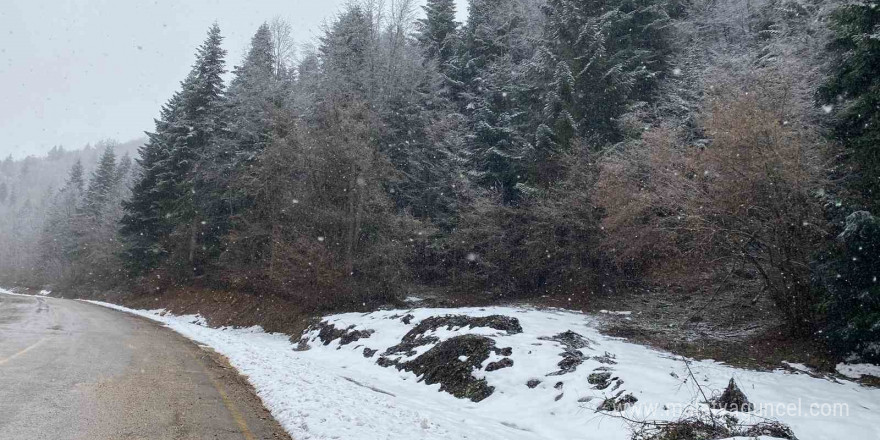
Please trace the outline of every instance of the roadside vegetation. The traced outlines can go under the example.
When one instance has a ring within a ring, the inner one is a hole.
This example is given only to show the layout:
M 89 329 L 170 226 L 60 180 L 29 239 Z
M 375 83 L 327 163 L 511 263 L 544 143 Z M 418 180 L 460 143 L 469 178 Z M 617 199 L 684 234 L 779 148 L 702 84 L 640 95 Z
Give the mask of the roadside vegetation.
M 770 318 L 786 336 L 820 343 L 833 358 L 880 362 L 880 138 L 880 13 L 875 2 L 849 3 L 827 0 L 470 0 L 466 24 L 456 23 L 453 0 L 429 0 L 421 12 L 408 0 L 385 3 L 368 0 L 350 3 L 326 24 L 315 47 L 298 50 L 290 36 L 290 23 L 276 18 L 257 28 L 244 60 L 227 61 L 220 27 L 211 26 L 179 91 L 164 104 L 154 130 L 132 158 L 109 142 L 77 153 L 57 148 L 46 158 L 0 163 L 0 281 L 86 295 L 118 290 L 130 301 L 145 301 L 162 292 L 233 292 L 288 306 L 303 314 L 372 309 L 419 291 L 445 303 L 494 303 L 521 299 L 573 306 L 601 303 L 629 307 L 634 295 L 652 304 L 672 298 L 676 286 L 691 286 L 685 303 L 698 305 L 724 294 L 743 308 L 767 303 Z

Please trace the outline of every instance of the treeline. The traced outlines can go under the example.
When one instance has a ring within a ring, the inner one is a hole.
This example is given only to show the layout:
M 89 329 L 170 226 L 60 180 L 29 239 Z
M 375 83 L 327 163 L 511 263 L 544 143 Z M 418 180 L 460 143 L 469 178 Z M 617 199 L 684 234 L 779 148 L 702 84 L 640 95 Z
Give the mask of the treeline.
M 48 206 L 45 220 L 38 245 L 41 273 L 45 279 L 57 281 L 69 286 L 87 284 L 96 288 L 107 287 L 125 278 L 121 266 L 119 257 L 124 247 L 118 239 L 119 222 L 122 216 L 122 201 L 130 196 L 130 183 L 134 177 L 131 159 L 126 155 L 117 160 L 113 143 L 105 146 L 93 172 L 87 177 L 81 161 L 75 162 L 64 185 L 52 198 Z
M 54 147 L 43 157 L 30 156 L 16 160 L 10 156 L 0 162 L 0 281 L 6 285 L 32 285 L 37 287 L 44 283 L 55 282 L 44 274 L 43 256 L 39 242 L 44 239 L 44 226 L 53 209 L 60 190 L 64 185 L 74 164 L 78 162 L 83 165 L 83 175 L 86 183 L 108 145 L 112 145 L 117 156 L 133 155 L 144 142 L 139 140 L 118 144 L 112 141 L 103 141 L 74 150 L 58 146 Z
M 316 309 L 383 303 L 413 284 L 500 296 L 605 294 L 621 287 L 621 280 L 649 286 L 683 282 L 697 273 L 720 277 L 756 277 L 792 330 L 832 335 L 840 350 L 878 359 L 880 222 L 868 212 L 878 208 L 878 78 L 880 47 L 872 36 L 880 14 L 869 3 L 839 6 L 828 0 L 742 0 L 471 0 L 466 24 L 456 23 L 453 0 L 429 0 L 420 20 L 410 2 L 396 0 L 387 9 L 369 0 L 348 5 L 323 29 L 318 46 L 293 60 L 289 25 L 279 20 L 261 26 L 228 85 L 222 80 L 227 69 L 220 28 L 212 26 L 180 91 L 168 100 L 137 162 L 140 170 L 121 211 L 87 216 L 90 185 L 74 213 L 105 237 L 64 257 L 70 269 L 85 261 L 86 273 L 122 274 L 175 285 L 192 283 L 285 295 Z M 119 218 L 121 244 L 108 238 L 106 222 Z M 118 245 L 118 258 L 91 259 Z

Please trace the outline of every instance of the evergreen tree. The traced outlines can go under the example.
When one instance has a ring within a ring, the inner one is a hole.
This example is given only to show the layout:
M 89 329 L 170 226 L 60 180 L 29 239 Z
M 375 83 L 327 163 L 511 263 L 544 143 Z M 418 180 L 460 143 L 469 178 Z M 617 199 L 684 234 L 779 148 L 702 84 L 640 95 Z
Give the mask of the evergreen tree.
M 524 5 L 516 0 L 473 0 L 470 5 L 468 22 L 464 30 L 463 50 L 458 59 L 465 91 L 460 95 L 463 111 L 471 123 L 467 137 L 467 152 L 470 171 L 478 184 L 500 191 L 506 204 L 515 202 L 528 187 L 525 159 L 532 146 L 523 134 L 528 121 L 526 109 L 531 95 L 526 62 L 532 57 L 536 47 L 529 33 L 531 27 Z
M 181 93 L 176 93 L 163 107 L 159 119 L 155 121 L 156 131 L 148 134 L 148 141 L 139 151 L 138 165 L 139 174 L 132 189 L 131 198 L 122 204 L 124 213 L 121 222 L 120 233 L 125 243 L 124 260 L 128 269 L 135 274 L 143 273 L 157 266 L 167 255 L 167 251 L 160 240 L 169 233 L 173 226 L 166 215 L 168 202 L 174 196 L 169 185 L 160 185 L 160 177 L 164 172 L 163 166 L 167 161 L 169 146 L 173 136 L 171 128 L 176 126 L 183 113 Z
M 171 236 L 167 237 L 168 251 L 175 257 L 172 262 L 178 269 L 199 272 L 209 256 L 219 253 L 219 239 L 223 232 L 219 224 L 210 221 L 218 217 L 212 210 L 216 206 L 210 196 L 213 191 L 210 179 L 203 178 L 209 173 L 214 161 L 224 127 L 223 111 L 225 106 L 223 78 L 225 50 L 221 48 L 222 38 L 219 27 L 215 23 L 209 31 L 207 39 L 198 49 L 195 63 L 188 77 L 182 84 L 179 101 L 180 114 L 168 123 L 163 138 L 167 152 L 156 166 L 156 190 L 165 196 L 159 202 L 159 210 L 166 216 L 171 228 Z
M 460 147 L 454 134 L 460 128 L 457 119 L 447 117 L 452 111 L 450 103 L 432 94 L 431 84 L 427 78 L 413 93 L 397 94 L 388 101 L 388 109 L 382 113 L 382 129 L 379 144 L 397 172 L 395 177 L 389 183 L 389 191 L 398 209 L 408 211 L 419 219 L 428 218 L 447 230 L 454 225 L 458 207 L 457 193 L 464 187 Z
M 880 4 L 874 1 L 844 5 L 831 15 L 831 28 L 834 35 L 828 47 L 835 57 L 833 74 L 820 89 L 818 95 L 820 101 L 829 112 L 835 111 L 834 136 L 846 146 L 852 162 L 859 168 L 854 186 L 863 196 L 865 205 L 875 212 L 880 211 L 880 136 L 880 41 L 877 37 L 877 31 L 880 26 Z
M 121 191 L 127 171 L 117 164 L 113 145 L 108 145 L 99 160 L 97 167 L 91 177 L 82 202 L 79 207 L 74 225 L 79 254 L 73 263 L 82 268 L 90 282 L 106 282 L 114 277 L 119 266 L 118 261 L 119 248 L 117 240 L 117 229 L 122 213 L 119 208 L 120 199 L 119 195 L 126 195 Z
M 372 68 L 368 64 L 368 52 L 371 48 L 372 24 L 370 18 L 360 6 L 351 6 L 344 11 L 336 21 L 332 23 L 320 40 L 319 53 L 323 75 L 324 99 L 347 101 L 354 99 L 362 99 L 367 96 L 373 73 Z
M 4 182 L 0 182 L 0 204 L 5 204 L 7 200 L 9 193 L 8 185 Z
M 456 33 L 459 23 L 455 21 L 456 11 L 454 0 L 428 0 L 423 9 L 427 16 L 417 22 L 418 33 L 416 37 L 427 59 L 436 61 L 443 71 L 444 67 L 452 58 L 455 52 L 456 44 Z
M 80 214 L 87 217 L 89 222 L 95 222 L 100 221 L 101 217 L 114 194 L 118 180 L 118 171 L 116 167 L 116 159 L 112 144 L 107 146 L 99 161 L 97 169 L 93 172 L 80 209 Z
M 281 85 L 275 69 L 276 63 L 274 58 L 272 36 L 269 26 L 263 23 L 252 38 L 251 46 L 241 66 L 237 66 L 233 71 L 234 75 L 227 94 L 225 119 L 229 122 L 226 128 L 226 140 L 224 148 L 233 157 L 223 158 L 219 162 L 228 165 L 228 169 L 222 169 L 221 174 L 235 170 L 238 166 L 251 162 L 265 147 L 269 141 L 273 114 L 282 106 L 283 100 Z M 282 69 L 282 75 L 287 73 Z
M 82 200 L 85 184 L 83 167 L 79 159 L 70 169 L 69 176 L 61 190 L 57 193 L 50 207 L 40 238 L 40 250 L 42 270 L 51 279 L 74 279 L 78 276 L 74 263 L 80 254 L 81 249 L 76 234 L 76 220 L 77 208 Z
M 540 64 L 544 72 L 542 82 L 549 85 L 545 93 L 543 125 L 537 131 L 538 158 L 547 157 L 558 153 L 557 149 L 568 149 L 574 136 L 601 142 L 616 142 L 622 138 L 616 120 L 638 101 L 649 100 L 652 91 L 667 68 L 667 60 L 671 49 L 669 16 L 666 11 L 666 2 L 656 2 L 652 0 L 549 0 L 544 9 L 546 19 L 544 45 L 541 52 Z

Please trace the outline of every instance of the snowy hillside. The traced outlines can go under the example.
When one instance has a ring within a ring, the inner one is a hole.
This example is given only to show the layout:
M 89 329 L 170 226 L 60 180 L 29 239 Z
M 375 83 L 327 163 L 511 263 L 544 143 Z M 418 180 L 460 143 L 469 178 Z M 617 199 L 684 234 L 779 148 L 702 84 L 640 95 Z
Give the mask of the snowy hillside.
M 776 419 L 787 425 L 800 440 L 849 438 L 864 439 L 880 437 L 877 412 L 880 407 L 880 391 L 845 380 L 821 377 L 794 369 L 769 372 L 748 371 L 709 361 L 684 363 L 683 358 L 599 334 L 590 316 L 565 311 L 518 308 L 418 309 L 332 315 L 308 331 L 299 345 L 281 334 L 267 334 L 257 327 L 246 329 L 211 329 L 198 316 L 172 316 L 159 311 L 136 311 L 102 303 L 162 322 L 176 331 L 223 354 L 250 381 L 274 416 L 296 439 L 629 439 L 641 426 L 640 421 L 670 421 L 710 411 L 703 395 L 712 400 L 734 379 L 755 408 L 749 413 L 715 410 L 716 420 L 729 424 L 735 434 L 758 435 L 750 428 Z

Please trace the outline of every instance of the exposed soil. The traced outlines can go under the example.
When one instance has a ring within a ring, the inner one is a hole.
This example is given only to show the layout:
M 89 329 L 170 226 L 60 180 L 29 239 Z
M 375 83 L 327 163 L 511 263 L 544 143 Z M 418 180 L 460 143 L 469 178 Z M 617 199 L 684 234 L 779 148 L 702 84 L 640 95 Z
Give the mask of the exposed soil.
M 613 293 L 590 293 L 554 294 L 526 300 L 479 293 L 452 293 L 439 289 L 420 287 L 410 293 L 423 301 L 394 305 L 400 307 L 465 307 L 527 304 L 539 307 L 556 307 L 590 313 L 600 318 L 601 330 L 605 333 L 696 359 L 714 359 L 734 366 L 765 370 L 785 367 L 782 361 L 802 363 L 820 372 L 832 372 L 839 360 L 820 339 L 793 335 L 785 329 L 774 306 L 762 292 L 760 280 L 747 272 L 725 271 L 715 274 L 696 274 L 675 284 L 635 285 L 620 287 Z M 132 307 L 149 309 L 164 308 L 176 314 L 202 314 L 211 326 L 245 326 L 260 325 L 268 331 L 286 333 L 298 341 L 303 330 L 317 321 L 303 307 L 293 301 L 270 295 L 218 291 L 206 288 L 172 288 L 159 293 L 106 293 L 90 297 Z M 436 342 L 430 337 L 412 337 L 391 348 L 398 353 L 412 353 L 415 347 Z M 418 334 L 439 326 L 462 327 L 456 318 L 437 317 L 437 321 L 422 322 L 412 332 Z M 509 323 L 498 322 L 487 326 L 510 332 Z M 880 379 L 866 376 L 860 382 L 877 387 Z M 601 311 L 629 311 L 628 316 Z M 404 323 L 412 318 L 403 315 Z M 609 365 L 615 360 L 607 358 Z
M 215 327 L 229 326 L 240 327 L 261 326 L 268 332 L 277 332 L 296 336 L 296 341 L 308 325 L 315 322 L 303 308 L 295 302 L 271 295 L 266 295 L 221 291 L 203 288 L 176 288 L 156 293 L 106 293 L 102 295 L 89 297 L 92 299 L 116 303 L 128 307 L 138 309 L 156 309 L 161 308 L 175 314 L 199 314 L 205 318 L 210 326 Z
M 440 391 L 445 391 L 459 398 L 465 398 L 477 403 L 494 393 L 494 387 L 488 385 L 484 378 L 477 378 L 473 376 L 472 372 L 480 367 L 491 353 L 500 354 L 504 351 L 496 348 L 494 340 L 484 336 L 468 334 L 446 339 L 415 359 L 398 365 L 399 369 L 412 372 L 427 384 L 440 383 Z

